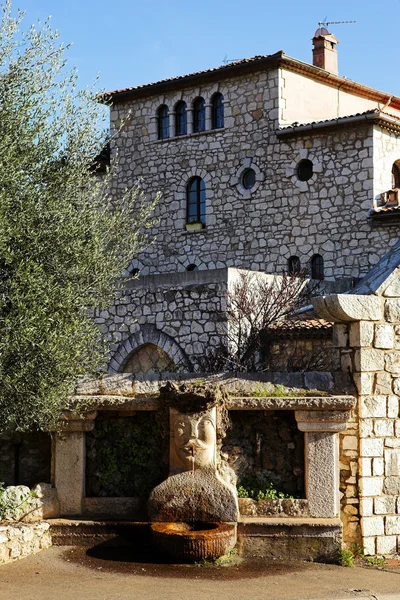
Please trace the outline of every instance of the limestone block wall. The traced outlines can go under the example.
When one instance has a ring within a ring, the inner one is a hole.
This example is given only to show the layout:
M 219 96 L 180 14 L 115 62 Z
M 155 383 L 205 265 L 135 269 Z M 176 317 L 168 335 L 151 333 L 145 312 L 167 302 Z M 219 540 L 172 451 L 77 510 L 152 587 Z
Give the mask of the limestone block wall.
M 342 508 L 347 526 L 347 541 L 355 541 L 357 537 L 357 523 L 360 518 L 361 530 L 361 543 L 367 554 L 393 554 L 400 548 L 400 429 L 399 406 L 400 378 L 400 301 L 398 297 L 398 280 L 394 279 L 389 285 L 384 284 L 372 295 L 329 298 L 325 303 L 337 317 L 340 309 L 342 320 L 351 322 L 335 324 L 334 344 L 336 348 L 336 369 L 352 372 L 358 392 L 358 406 L 348 430 L 342 437 Z
M 235 275 L 234 270 L 222 269 L 213 271 L 193 272 L 144 277 L 132 281 L 129 288 L 117 299 L 115 305 L 97 314 L 95 319 L 101 332 L 110 343 L 111 357 L 110 372 L 122 371 L 132 352 L 146 344 L 154 344 L 166 352 L 172 359 L 179 371 L 192 371 L 196 365 L 198 358 L 203 356 L 207 348 L 218 347 L 226 325 L 226 296 L 229 278 Z
M 321 254 L 325 262 L 325 275 L 329 278 L 361 277 L 371 268 L 398 237 L 397 227 L 372 229 L 367 217 L 374 200 L 374 128 L 368 124 L 293 137 L 278 135 L 280 109 L 286 100 L 280 97 L 281 86 L 277 69 L 224 80 L 217 84 L 186 88 L 113 105 L 111 112 L 112 131 L 126 118 L 123 132 L 116 137 L 112 151 L 118 151 L 121 161 L 119 172 L 113 183 L 114 194 L 141 178 L 144 191 L 151 196 L 161 189 L 162 198 L 156 210 L 158 221 L 151 232 L 155 239 L 153 244 L 133 260 L 131 268 L 140 268 L 142 275 L 184 271 L 191 263 L 202 269 L 233 267 L 273 273 L 287 268 L 289 256 L 299 256 L 304 267 L 315 253 Z M 156 139 L 156 113 L 160 104 L 167 103 L 171 114 L 171 133 L 173 137 L 174 106 L 178 100 L 186 100 L 189 111 L 188 120 L 190 129 L 192 101 L 200 95 L 205 99 L 208 112 L 210 99 L 216 90 L 224 94 L 225 128 L 161 140 Z M 203 178 L 206 185 L 206 229 L 186 232 L 186 185 L 193 175 Z M 295 171 L 299 161 L 307 158 L 314 163 L 314 175 L 309 182 L 300 182 Z M 250 190 L 244 190 L 239 175 L 248 167 L 256 170 L 256 185 Z M 378 168 L 385 168 L 385 177 L 390 176 L 391 166 L 379 162 Z
M 45 522 L 39 522 L 31 524 L 10 524 L 0 526 L 0 564 L 11 562 L 18 559 L 24 558 L 30 555 L 35 554 L 41 550 L 49 548 L 52 545 L 50 531 L 50 525 Z

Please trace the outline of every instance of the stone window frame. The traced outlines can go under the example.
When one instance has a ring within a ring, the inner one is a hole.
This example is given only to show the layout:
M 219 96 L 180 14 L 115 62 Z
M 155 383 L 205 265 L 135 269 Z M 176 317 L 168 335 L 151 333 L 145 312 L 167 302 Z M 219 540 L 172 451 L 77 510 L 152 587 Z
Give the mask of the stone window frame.
M 180 203 L 181 207 L 179 211 L 179 215 L 184 215 L 183 219 L 177 219 L 177 227 L 181 228 L 185 228 L 187 222 L 186 218 L 187 214 L 187 186 L 189 181 L 193 178 L 198 177 L 204 180 L 205 186 L 205 194 L 206 198 L 205 203 L 205 223 L 207 223 L 207 218 L 212 212 L 212 184 L 211 186 L 212 176 L 206 170 L 193 168 L 187 171 L 184 177 L 182 177 L 174 198 Z M 205 226 L 204 228 L 189 232 L 192 233 L 205 233 L 207 230 Z
M 317 156 L 307 149 L 302 149 L 295 156 L 286 170 L 286 176 L 290 178 L 294 186 L 298 188 L 300 192 L 308 192 L 316 182 L 319 174 L 323 172 L 323 166 L 317 157 Z M 301 181 L 298 177 L 298 165 L 303 160 L 310 160 L 313 164 L 313 176 L 307 181 Z
M 254 161 L 254 157 L 247 157 L 242 161 L 242 165 L 237 171 L 235 175 L 231 179 L 231 185 L 236 186 L 238 191 L 244 199 L 249 199 L 256 192 L 260 185 L 265 179 L 265 175 Z M 242 178 L 244 174 L 248 169 L 253 169 L 255 172 L 255 182 L 254 186 L 249 189 L 245 188 L 242 182 Z
M 229 90 L 221 89 L 218 82 L 206 90 L 197 87 L 192 93 L 185 95 L 184 91 L 169 96 L 165 95 L 159 97 L 157 102 L 152 104 L 153 113 L 150 119 L 150 144 L 164 143 L 189 138 L 194 138 L 198 136 L 222 133 L 229 127 L 233 126 L 233 120 L 229 111 L 228 117 L 225 113 L 225 108 L 229 109 L 230 105 L 229 100 Z M 220 95 L 223 97 L 224 117 L 224 122 L 222 127 L 216 128 L 212 128 L 212 104 L 213 98 Z M 158 109 L 164 105 L 168 107 L 173 106 L 172 110 L 169 110 L 169 137 L 159 139 L 158 118 Z M 205 129 L 200 131 L 194 131 L 194 104 L 201 97 L 205 103 Z M 186 103 L 187 133 L 183 134 L 176 134 L 176 107 L 182 102 Z
M 108 370 L 110 374 L 121 373 L 124 367 L 134 352 L 149 343 L 157 346 L 164 350 L 174 363 L 183 369 L 189 372 L 193 372 L 193 366 L 189 358 L 180 346 L 174 339 L 157 328 L 152 324 L 147 323 L 140 326 L 138 331 L 130 336 L 119 345 L 110 362 Z

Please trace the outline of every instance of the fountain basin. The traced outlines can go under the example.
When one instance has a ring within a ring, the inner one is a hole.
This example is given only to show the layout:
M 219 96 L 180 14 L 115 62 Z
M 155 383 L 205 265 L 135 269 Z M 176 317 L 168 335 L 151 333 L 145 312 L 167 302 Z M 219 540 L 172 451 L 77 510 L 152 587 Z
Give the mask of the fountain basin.
M 214 560 L 228 553 L 234 548 L 237 538 L 237 530 L 236 523 L 224 523 L 220 522 L 208 523 L 196 523 L 192 524 L 179 522 L 171 523 L 160 522 L 151 524 L 151 531 L 153 547 L 172 562 L 196 562 L 206 560 Z

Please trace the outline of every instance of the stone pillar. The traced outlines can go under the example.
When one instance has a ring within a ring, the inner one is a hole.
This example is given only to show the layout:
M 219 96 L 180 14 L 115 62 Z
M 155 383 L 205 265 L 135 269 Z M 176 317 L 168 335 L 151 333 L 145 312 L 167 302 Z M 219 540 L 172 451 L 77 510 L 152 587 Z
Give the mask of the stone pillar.
M 339 516 L 339 469 L 338 432 L 344 430 L 349 416 L 349 411 L 296 411 L 295 416 L 299 429 L 305 433 L 305 462 L 306 484 L 306 494 L 309 504 L 310 516 L 318 518 L 333 518 Z
M 176 113 L 173 111 L 172 110 L 169 114 L 169 137 L 171 138 L 176 137 Z
M 82 506 L 85 495 L 85 478 L 86 456 L 85 433 L 94 429 L 94 420 L 97 415 L 97 411 L 93 411 L 80 418 L 67 414 L 63 422 L 62 431 L 54 434 L 53 455 L 53 485 L 56 489 L 60 507 L 60 516 L 76 516 L 82 514 Z
M 211 130 L 212 128 L 212 104 L 205 104 L 205 130 Z
M 193 132 L 193 109 L 191 108 L 187 108 L 187 134 L 192 134 Z

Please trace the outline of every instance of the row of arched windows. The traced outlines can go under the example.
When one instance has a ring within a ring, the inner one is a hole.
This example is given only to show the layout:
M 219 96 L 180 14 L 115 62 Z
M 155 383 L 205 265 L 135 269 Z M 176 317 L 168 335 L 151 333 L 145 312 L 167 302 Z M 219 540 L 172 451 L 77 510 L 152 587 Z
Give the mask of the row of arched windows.
M 316 254 L 311 257 L 310 263 L 311 273 L 311 279 L 324 280 L 324 263 L 323 258 L 320 254 Z M 288 272 L 292 275 L 300 273 L 301 269 L 301 265 L 300 258 L 296 256 L 291 256 L 288 261 Z
M 224 127 L 224 99 L 222 93 L 215 93 L 211 100 L 211 129 L 218 129 Z M 192 108 L 193 112 L 193 133 L 197 133 L 206 130 L 206 107 L 204 98 L 199 97 L 194 100 Z M 172 134 L 172 136 L 179 136 L 188 134 L 187 104 L 183 101 L 179 101 L 175 107 L 175 130 Z M 170 113 L 167 105 L 164 104 L 159 107 L 157 112 L 158 128 L 158 139 L 168 139 L 171 135 L 170 126 Z

